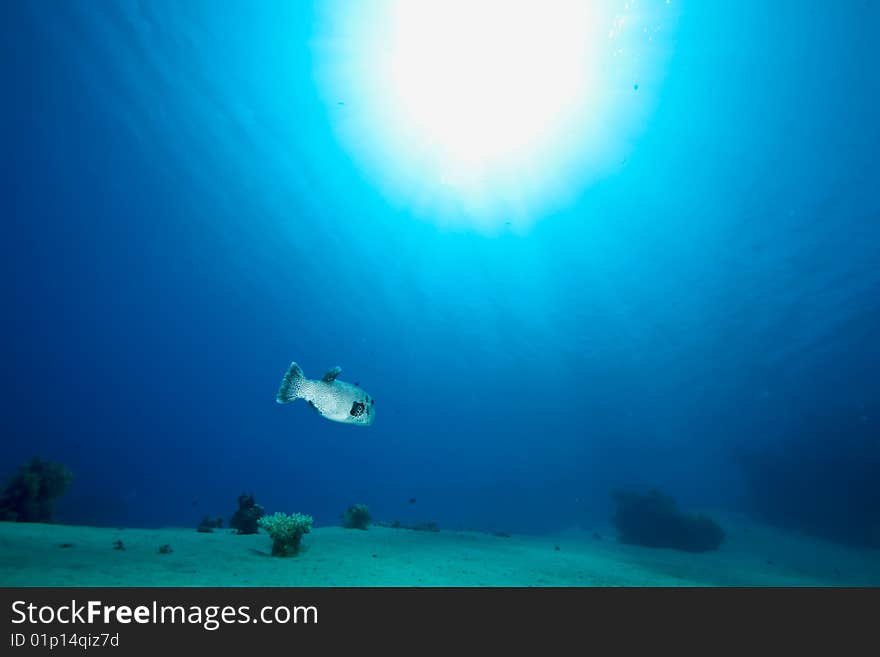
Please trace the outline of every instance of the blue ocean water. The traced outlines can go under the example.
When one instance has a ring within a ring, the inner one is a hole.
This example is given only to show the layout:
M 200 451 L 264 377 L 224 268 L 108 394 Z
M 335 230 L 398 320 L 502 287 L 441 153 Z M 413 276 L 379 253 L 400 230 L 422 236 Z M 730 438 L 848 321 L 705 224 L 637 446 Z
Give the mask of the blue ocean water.
M 2 474 L 36 454 L 68 464 L 76 476 L 56 515 L 63 522 L 116 526 L 194 526 L 203 515 L 230 515 L 240 492 L 252 492 L 267 509 L 311 512 L 317 524 L 335 524 L 349 503 L 368 503 L 375 518 L 534 533 L 609 522 L 612 489 L 661 488 L 689 510 L 747 513 L 841 539 L 880 542 L 880 412 L 877 377 L 880 370 L 880 187 L 876 2 L 678 2 L 659 59 L 623 82 L 615 113 L 635 116 L 600 165 L 566 169 L 564 191 L 492 225 L 474 224 L 447 199 L 414 198 L 402 180 L 419 179 L 419 169 L 386 172 L 353 149 L 344 116 L 357 116 L 364 139 L 377 139 L 354 91 L 330 99 L 322 79 L 324 3 L 122 1 L 45 1 L 3 4 L 3 320 Z M 369 429 L 327 422 L 302 403 L 281 407 L 273 396 L 292 359 L 315 379 L 335 364 L 376 398 L 376 421 Z

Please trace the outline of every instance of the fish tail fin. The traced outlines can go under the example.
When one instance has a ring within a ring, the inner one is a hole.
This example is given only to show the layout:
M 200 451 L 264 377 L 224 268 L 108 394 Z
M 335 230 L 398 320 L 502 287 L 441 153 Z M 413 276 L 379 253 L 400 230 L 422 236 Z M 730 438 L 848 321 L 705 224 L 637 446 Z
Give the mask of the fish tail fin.
M 276 402 L 283 404 L 289 403 L 299 398 L 302 385 L 305 380 L 305 377 L 303 372 L 296 362 L 292 362 L 283 379 L 276 395 Z

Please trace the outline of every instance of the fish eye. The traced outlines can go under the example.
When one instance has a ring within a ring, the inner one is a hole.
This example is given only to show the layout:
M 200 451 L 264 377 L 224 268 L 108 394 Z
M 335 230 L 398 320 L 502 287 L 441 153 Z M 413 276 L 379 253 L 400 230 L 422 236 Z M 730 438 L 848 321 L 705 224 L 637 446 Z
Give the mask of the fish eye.
M 366 407 L 365 403 L 355 401 L 352 406 L 350 413 L 351 416 L 356 417 L 362 415 Z

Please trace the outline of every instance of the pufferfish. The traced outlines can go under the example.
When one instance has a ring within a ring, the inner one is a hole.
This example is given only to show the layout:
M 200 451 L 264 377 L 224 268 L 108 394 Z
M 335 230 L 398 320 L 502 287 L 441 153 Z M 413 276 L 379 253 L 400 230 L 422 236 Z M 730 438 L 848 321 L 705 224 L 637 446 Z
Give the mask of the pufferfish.
M 356 384 L 349 383 L 336 379 L 342 370 L 338 366 L 328 370 L 320 380 L 307 379 L 302 370 L 296 362 L 292 362 L 283 379 L 276 395 L 276 401 L 281 404 L 286 404 L 299 399 L 303 399 L 322 416 L 332 421 L 365 426 L 372 424 L 374 417 L 374 399 Z

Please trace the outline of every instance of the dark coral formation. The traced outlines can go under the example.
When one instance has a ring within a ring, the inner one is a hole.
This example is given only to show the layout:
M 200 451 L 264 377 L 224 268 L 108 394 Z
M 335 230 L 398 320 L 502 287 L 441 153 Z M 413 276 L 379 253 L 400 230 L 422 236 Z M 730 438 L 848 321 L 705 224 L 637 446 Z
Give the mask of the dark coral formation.
M 230 522 L 230 526 L 239 534 L 256 534 L 258 530 L 258 521 L 265 513 L 263 507 L 255 503 L 254 497 L 250 494 L 241 494 L 238 499 L 238 503 L 239 507 L 234 514 Z
M 54 510 L 55 501 L 65 493 L 72 479 L 72 473 L 65 465 L 38 458 L 34 458 L 21 466 L 18 472 L 12 477 L 0 498 L 0 520 L 24 522 L 51 522 Z
M 717 549 L 724 540 L 724 530 L 709 517 L 682 513 L 673 498 L 653 489 L 644 495 L 628 491 L 613 491 L 612 496 L 616 504 L 616 509 L 613 520 L 618 532 L 618 540 L 623 543 L 662 548 L 670 548 L 690 552 L 703 552 Z
M 348 507 L 343 516 L 343 525 L 345 528 L 366 530 L 372 522 L 372 518 L 368 507 L 363 504 L 357 504 Z
M 405 523 L 398 520 L 395 520 L 390 522 L 382 521 L 377 521 L 373 523 L 378 526 L 396 529 L 404 529 L 416 531 L 438 532 L 441 530 L 435 521 L 428 521 L 416 523 Z
M 205 515 L 197 527 L 197 532 L 202 533 L 212 533 L 215 528 L 223 528 L 223 517 L 211 518 Z

